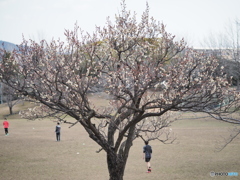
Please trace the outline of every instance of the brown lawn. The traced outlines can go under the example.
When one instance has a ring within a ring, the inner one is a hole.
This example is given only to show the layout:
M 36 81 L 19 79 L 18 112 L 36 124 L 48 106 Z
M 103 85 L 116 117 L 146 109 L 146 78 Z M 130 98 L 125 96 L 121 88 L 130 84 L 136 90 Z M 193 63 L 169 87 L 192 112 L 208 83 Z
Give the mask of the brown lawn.
M 60 143 L 55 141 L 55 127 L 56 123 L 47 119 L 43 120 L 29 121 L 20 118 L 16 115 L 9 117 L 10 126 L 9 131 L 10 135 L 5 137 L 3 127 L 0 133 L 0 179 L 3 180 L 96 180 L 108 180 L 108 175 L 105 152 L 95 153 L 100 147 L 90 139 L 79 123 L 70 129 L 68 124 L 61 124 L 62 128 L 61 139 Z M 215 147 L 222 138 L 229 135 L 229 128 L 234 127 L 226 123 L 214 121 L 207 118 L 199 119 L 194 119 L 192 113 L 184 114 L 183 119 L 173 123 L 172 128 L 177 138 L 174 144 L 166 145 L 156 141 L 150 143 L 153 149 L 153 156 L 151 161 L 152 167 L 152 173 L 146 173 L 146 166 L 142 156 L 142 152 L 143 142 L 139 139 L 135 141 L 131 149 L 124 176 L 124 180 L 156 180 L 160 179 L 169 180 L 202 180 L 215 179 L 209 176 L 211 171 L 220 172 L 240 172 L 240 142 L 239 138 L 235 140 L 221 152 L 215 152 Z M 237 177 L 214 177 L 217 179 L 240 179 L 240 175 Z M 8 113 L 5 107 L 1 105 L 1 110 L 2 116 Z

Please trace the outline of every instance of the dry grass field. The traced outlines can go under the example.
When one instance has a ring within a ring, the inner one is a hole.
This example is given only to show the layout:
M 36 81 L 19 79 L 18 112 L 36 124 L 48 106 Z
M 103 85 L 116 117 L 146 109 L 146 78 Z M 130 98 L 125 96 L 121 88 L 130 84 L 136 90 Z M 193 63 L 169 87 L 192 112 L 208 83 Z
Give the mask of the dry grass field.
M 54 133 L 56 123 L 47 119 L 43 120 L 29 121 L 19 118 L 18 115 L 8 117 L 10 123 L 9 136 L 5 136 L 3 127 L 0 133 L 0 180 L 96 180 L 108 180 L 108 174 L 106 160 L 106 155 L 103 151 L 96 153 L 99 148 L 99 146 L 89 138 L 87 134 L 79 124 L 69 129 L 69 124 L 61 124 L 62 130 L 60 142 L 56 142 Z M 146 166 L 142 156 L 142 151 L 143 143 L 140 139 L 135 141 L 131 150 L 127 164 L 124 177 L 125 180 L 156 180 L 160 179 L 169 180 L 196 180 L 219 179 L 240 179 L 240 175 L 237 177 L 210 177 L 210 171 L 221 172 L 236 172 L 240 173 L 240 139 L 236 139 L 221 152 L 215 152 L 215 148 L 219 141 L 225 136 L 229 135 L 229 129 L 232 125 L 221 122 L 214 121 L 207 118 L 201 119 L 191 119 L 192 114 L 188 113 L 183 115 L 182 119 L 173 123 L 172 128 L 177 138 L 174 144 L 166 145 L 156 141 L 150 143 L 153 149 L 153 156 L 151 161 L 152 167 L 152 173 L 146 173 Z M 0 107 L 1 118 L 8 113 L 8 109 L 2 105 Z M 27 108 L 27 104 L 15 106 L 15 111 L 22 108 Z

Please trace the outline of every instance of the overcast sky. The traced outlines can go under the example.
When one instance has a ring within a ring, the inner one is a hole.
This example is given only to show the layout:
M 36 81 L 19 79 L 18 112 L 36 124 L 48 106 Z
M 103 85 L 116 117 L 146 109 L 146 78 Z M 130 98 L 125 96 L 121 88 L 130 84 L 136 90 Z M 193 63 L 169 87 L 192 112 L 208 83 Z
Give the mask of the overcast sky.
M 0 0 L 0 40 L 6 41 L 18 44 L 22 41 L 22 34 L 27 39 L 33 39 L 37 41 L 43 38 L 49 40 L 53 38 L 58 39 L 65 40 L 64 33 L 64 29 L 72 30 L 76 21 L 83 31 L 92 32 L 96 25 L 102 27 L 105 25 L 108 15 L 113 20 L 116 13 L 120 12 L 120 0 Z M 167 27 L 167 31 L 180 37 L 185 37 L 189 44 L 197 47 L 202 40 L 211 33 L 217 33 L 224 30 L 229 21 L 237 18 L 240 19 L 240 0 L 126 0 L 128 10 L 135 11 L 139 18 L 146 7 L 146 2 L 148 2 L 150 9 L 150 16 L 153 16 L 157 20 L 164 23 Z

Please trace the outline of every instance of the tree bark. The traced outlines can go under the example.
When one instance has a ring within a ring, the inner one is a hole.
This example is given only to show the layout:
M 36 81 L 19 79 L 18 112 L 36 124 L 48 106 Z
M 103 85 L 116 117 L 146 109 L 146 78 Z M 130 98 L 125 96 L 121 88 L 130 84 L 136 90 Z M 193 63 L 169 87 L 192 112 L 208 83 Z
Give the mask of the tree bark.
M 119 155 L 113 155 L 112 152 L 111 153 L 107 153 L 107 160 L 109 175 L 109 180 L 123 180 L 123 178 L 125 167 L 125 163 L 123 159 L 119 157 L 117 156 Z
M 12 107 L 9 107 L 10 115 L 14 114 L 13 113 Z

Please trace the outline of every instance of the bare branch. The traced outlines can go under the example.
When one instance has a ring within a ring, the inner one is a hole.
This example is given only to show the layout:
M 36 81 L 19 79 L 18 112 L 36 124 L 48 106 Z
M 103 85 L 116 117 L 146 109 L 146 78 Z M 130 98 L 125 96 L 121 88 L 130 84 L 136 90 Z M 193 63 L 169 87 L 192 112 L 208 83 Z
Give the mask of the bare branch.
M 217 152 L 219 152 L 223 150 L 223 149 L 227 147 L 227 145 L 229 145 L 236 137 L 237 139 L 237 137 L 240 133 L 240 129 L 237 127 L 233 128 L 235 129 L 231 129 L 231 133 L 229 137 L 228 138 L 224 138 L 223 142 L 222 143 L 217 145 L 218 147 L 216 149 Z

